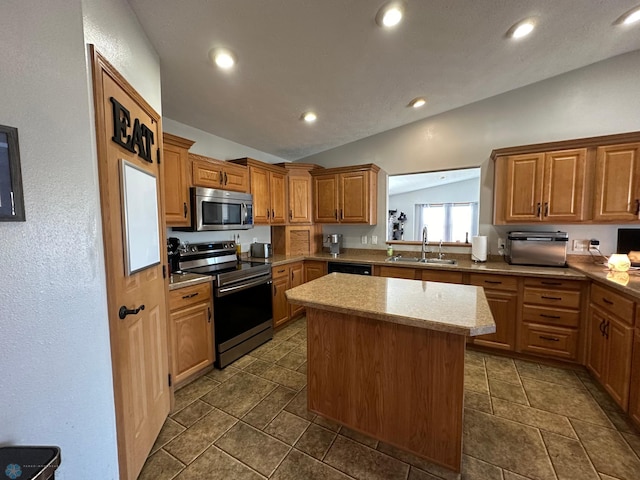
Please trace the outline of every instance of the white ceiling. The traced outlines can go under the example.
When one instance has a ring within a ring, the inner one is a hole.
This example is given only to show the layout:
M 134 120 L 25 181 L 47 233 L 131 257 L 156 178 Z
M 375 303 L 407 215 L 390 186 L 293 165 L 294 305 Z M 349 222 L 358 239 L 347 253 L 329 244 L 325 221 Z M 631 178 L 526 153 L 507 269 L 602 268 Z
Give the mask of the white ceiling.
M 413 174 L 391 175 L 388 178 L 388 195 L 394 195 L 401 194 L 423 189 L 436 187 L 458 182 L 474 179 L 480 180 L 480 168 L 471 168 L 467 169 L 460 169 L 454 170 L 429 172 Z
M 375 15 L 383 0 L 128 0 L 160 57 L 163 116 L 288 160 L 294 160 L 335 147 L 640 48 L 640 25 L 626 26 L 612 25 L 618 17 L 638 4 L 638 0 L 407 0 L 405 20 L 393 30 L 383 30 L 375 24 Z M 222 72 L 213 65 L 208 56 L 211 47 L 226 46 L 235 52 L 239 61 L 233 72 Z M 506 31 L 516 22 L 530 16 L 537 17 L 538 27 L 531 36 L 517 41 L 505 38 Z M 319 115 L 316 124 L 308 125 L 300 120 L 301 112 L 312 109 Z M 406 107 L 411 98 L 425 95 L 429 104 L 417 110 Z

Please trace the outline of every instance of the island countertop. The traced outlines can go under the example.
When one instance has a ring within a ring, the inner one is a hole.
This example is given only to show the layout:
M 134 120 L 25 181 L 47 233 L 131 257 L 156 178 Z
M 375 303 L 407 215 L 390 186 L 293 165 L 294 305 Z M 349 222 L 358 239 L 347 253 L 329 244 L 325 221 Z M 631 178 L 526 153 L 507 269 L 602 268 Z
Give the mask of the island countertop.
M 496 326 L 482 287 L 381 277 L 364 276 L 333 273 L 286 291 L 288 302 L 313 308 L 366 317 L 399 324 L 468 336 L 475 336 L 495 332 Z

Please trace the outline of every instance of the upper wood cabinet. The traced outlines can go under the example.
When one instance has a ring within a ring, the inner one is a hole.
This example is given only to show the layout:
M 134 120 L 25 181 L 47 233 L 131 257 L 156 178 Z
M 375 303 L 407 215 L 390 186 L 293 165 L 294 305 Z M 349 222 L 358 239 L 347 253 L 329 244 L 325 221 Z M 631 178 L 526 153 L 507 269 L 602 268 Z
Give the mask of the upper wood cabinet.
M 162 166 L 164 170 L 164 198 L 166 226 L 188 226 L 191 222 L 191 218 L 189 194 L 190 178 L 188 151 L 194 142 L 168 133 L 163 133 L 163 145 Z
M 248 193 L 249 179 L 247 168 L 228 162 L 214 159 L 194 154 L 189 154 L 192 164 L 193 185 L 196 186 L 241 192 Z
M 586 175 L 587 169 L 587 148 L 570 150 L 517 155 L 498 158 L 496 162 L 496 175 L 502 175 L 500 182 L 504 188 L 496 191 L 496 196 L 505 195 L 499 202 L 502 212 L 503 223 L 576 222 L 584 220 L 586 210 L 585 205 L 587 189 Z
M 315 164 L 299 163 L 288 162 L 290 163 L 279 163 L 277 165 L 286 169 L 288 182 L 288 204 L 287 223 L 292 225 L 307 224 L 312 224 L 312 181 L 310 171 L 322 168 Z
M 372 164 L 312 171 L 314 208 L 313 221 L 317 223 L 361 223 L 375 225 L 377 220 L 377 178 L 379 167 Z
M 597 149 L 596 164 L 596 180 L 594 214 L 594 221 L 609 222 L 615 222 L 638 221 L 640 212 L 640 143 L 604 146 Z
M 230 161 L 245 166 L 249 168 L 249 180 L 250 192 L 253 196 L 253 208 L 254 224 L 259 225 L 282 225 L 286 224 L 287 216 L 287 172 L 284 168 L 249 158 L 243 158 Z

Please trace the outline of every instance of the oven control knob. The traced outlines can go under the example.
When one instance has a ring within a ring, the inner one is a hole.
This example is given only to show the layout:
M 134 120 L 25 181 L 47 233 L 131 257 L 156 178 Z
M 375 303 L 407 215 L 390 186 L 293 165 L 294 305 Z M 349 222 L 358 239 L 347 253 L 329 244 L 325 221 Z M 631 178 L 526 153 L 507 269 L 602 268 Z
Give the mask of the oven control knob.
M 198 249 L 194 246 L 191 246 L 190 248 L 191 252 L 196 252 L 197 250 Z

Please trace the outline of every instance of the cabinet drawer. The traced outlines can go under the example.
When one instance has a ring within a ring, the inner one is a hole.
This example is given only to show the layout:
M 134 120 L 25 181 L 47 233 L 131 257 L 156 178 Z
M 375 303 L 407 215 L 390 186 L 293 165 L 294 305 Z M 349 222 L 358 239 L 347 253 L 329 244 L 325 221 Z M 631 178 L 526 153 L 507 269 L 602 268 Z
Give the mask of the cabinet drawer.
M 524 283 L 525 287 L 536 287 L 550 289 L 557 289 L 574 290 L 579 291 L 581 288 L 581 282 L 577 281 L 572 281 L 559 279 L 547 278 L 529 278 L 524 278 Z
M 378 276 L 384 277 L 395 278 L 412 279 L 416 279 L 416 270 L 413 268 L 400 267 L 390 266 L 380 266 L 378 269 Z
M 605 310 L 614 314 L 622 320 L 630 325 L 633 325 L 634 311 L 634 302 L 616 293 L 592 283 L 591 292 L 591 302 L 599 306 Z
M 542 306 L 524 305 L 523 308 L 523 321 L 533 323 L 541 323 L 549 325 L 555 325 L 569 327 L 579 327 L 580 312 L 577 310 L 572 310 L 546 307 Z
M 289 265 L 281 265 L 283 266 L 273 267 L 272 270 L 272 278 L 277 278 L 284 277 L 288 276 L 289 269 Z
M 517 277 L 513 276 L 496 275 L 478 274 L 473 273 L 469 275 L 471 285 L 482 286 L 488 289 L 517 291 L 518 281 Z
M 521 351 L 543 355 L 552 356 L 567 359 L 576 359 L 578 339 L 578 331 L 574 329 L 529 323 L 522 323 L 523 328 L 521 339 Z
M 580 308 L 580 292 L 534 288 L 530 287 L 525 287 L 524 292 L 524 304 L 533 304 L 549 306 L 555 306 L 567 308 Z
M 462 284 L 462 273 L 458 272 L 442 271 L 436 270 L 432 270 L 422 269 L 421 272 L 421 280 L 426 281 L 441 282 L 445 283 Z
M 170 311 L 178 310 L 194 304 L 210 301 L 211 292 L 210 288 L 211 288 L 210 282 L 207 282 L 170 291 L 169 294 L 169 305 Z

